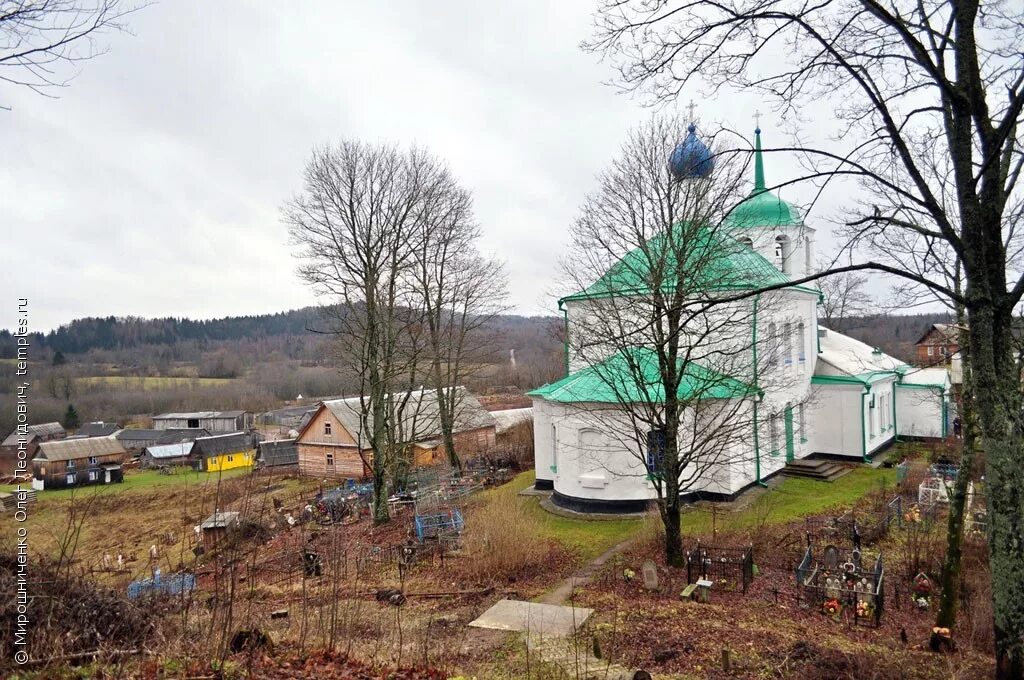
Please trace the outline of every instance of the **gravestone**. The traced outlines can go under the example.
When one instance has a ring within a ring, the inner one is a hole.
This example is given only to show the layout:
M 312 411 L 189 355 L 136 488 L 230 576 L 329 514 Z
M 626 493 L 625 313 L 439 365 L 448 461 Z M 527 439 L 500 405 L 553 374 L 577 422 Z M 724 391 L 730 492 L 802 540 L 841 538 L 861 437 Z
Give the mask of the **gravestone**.
M 838 599 L 841 595 L 841 590 L 842 584 L 841 579 L 835 576 L 830 576 L 825 579 L 825 593 L 827 598 L 832 599 Z
M 658 589 L 659 583 L 657 568 L 654 562 L 650 560 L 646 560 L 642 566 L 642 573 L 644 585 L 644 588 L 649 591 L 654 591 Z
M 837 569 L 839 562 L 839 551 L 834 545 L 829 545 L 824 549 L 823 558 L 823 567 L 828 570 L 833 570 Z

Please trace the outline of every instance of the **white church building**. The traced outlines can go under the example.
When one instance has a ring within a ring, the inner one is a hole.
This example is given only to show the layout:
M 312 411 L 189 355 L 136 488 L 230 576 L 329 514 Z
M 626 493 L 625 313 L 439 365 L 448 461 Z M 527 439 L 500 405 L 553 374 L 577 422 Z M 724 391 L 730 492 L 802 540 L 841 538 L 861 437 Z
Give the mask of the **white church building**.
M 759 296 L 753 294 L 740 303 L 749 306 L 743 331 L 753 338 L 751 369 L 723 375 L 707 398 L 733 401 L 732 417 L 750 423 L 728 446 L 730 453 L 686 485 L 686 497 L 728 499 L 780 472 L 788 463 L 816 455 L 866 463 L 899 438 L 943 438 L 950 429 L 950 380 L 945 368 L 915 368 L 861 342 L 818 324 L 820 290 L 797 284 L 772 292 L 773 303 L 758 310 Z M 600 282 L 558 301 L 566 321 L 566 378 L 532 391 L 534 421 L 536 489 L 553 491 L 552 500 L 557 505 L 581 511 L 630 512 L 644 509 L 658 496 L 650 463 L 651 432 L 646 440 L 615 434 L 630 429 L 629 409 L 646 397 L 608 383 L 618 364 L 643 365 L 642 351 L 594 356 L 593 347 L 599 343 L 570 341 L 574 329 L 595 327 L 586 321 L 601 313 L 595 294 Z M 797 209 L 766 189 L 759 128 L 755 130 L 754 189 L 727 217 L 736 248 L 722 265 L 744 269 L 738 280 L 749 281 L 752 289 L 798 280 L 811 273 L 814 254 L 814 230 L 804 223 Z M 708 173 L 712 166 L 710 152 L 690 127 L 686 139 L 675 149 L 669 162 L 676 177 L 699 164 Z M 682 367 L 685 376 L 712 373 L 712 368 L 695 364 Z M 763 341 L 776 348 L 768 360 L 756 356 Z M 591 349 L 586 358 L 574 348 L 585 345 Z M 614 266 L 601 280 L 614 275 Z

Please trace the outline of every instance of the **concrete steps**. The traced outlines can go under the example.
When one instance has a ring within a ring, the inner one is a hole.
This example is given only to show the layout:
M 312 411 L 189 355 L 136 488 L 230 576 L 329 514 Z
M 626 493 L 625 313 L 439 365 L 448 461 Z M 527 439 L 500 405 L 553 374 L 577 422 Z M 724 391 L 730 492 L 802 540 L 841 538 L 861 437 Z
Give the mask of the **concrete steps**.
M 789 463 L 782 469 L 782 474 L 790 476 L 814 479 L 828 482 L 832 482 L 850 472 L 851 467 L 834 461 L 818 459 L 801 459 Z

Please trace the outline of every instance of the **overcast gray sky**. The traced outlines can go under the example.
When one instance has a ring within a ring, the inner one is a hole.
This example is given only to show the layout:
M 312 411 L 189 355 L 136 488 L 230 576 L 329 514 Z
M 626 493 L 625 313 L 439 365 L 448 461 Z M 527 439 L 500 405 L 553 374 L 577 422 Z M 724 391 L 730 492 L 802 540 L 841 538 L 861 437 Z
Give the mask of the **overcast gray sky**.
M 298 279 L 278 207 L 300 187 L 302 166 L 314 145 L 347 137 L 425 145 L 448 162 L 473 193 L 486 249 L 507 259 L 514 309 L 525 314 L 550 313 L 559 254 L 567 240 L 569 225 L 598 171 L 613 158 L 627 129 L 651 113 L 640 102 L 602 83 L 613 75 L 610 67 L 577 47 L 591 33 L 591 0 L 552 2 L 487 3 L 473 2 L 314 3 L 166 2 L 155 4 L 128 19 L 131 33 L 102 37 L 110 52 L 82 65 L 80 74 L 53 100 L 5 85 L 0 102 L 13 108 L 0 114 L 0 219 L 5 243 L 0 251 L 0 287 L 8 296 L 0 312 L 0 328 L 14 325 L 14 297 L 29 297 L 33 329 L 44 330 L 81 316 L 114 315 L 214 317 L 280 311 L 316 302 Z M 699 103 L 699 117 L 744 130 L 751 128 L 754 102 L 739 95 Z M 793 160 L 772 157 L 768 182 L 780 181 Z M 761 125 L 770 136 L 774 123 L 766 117 Z

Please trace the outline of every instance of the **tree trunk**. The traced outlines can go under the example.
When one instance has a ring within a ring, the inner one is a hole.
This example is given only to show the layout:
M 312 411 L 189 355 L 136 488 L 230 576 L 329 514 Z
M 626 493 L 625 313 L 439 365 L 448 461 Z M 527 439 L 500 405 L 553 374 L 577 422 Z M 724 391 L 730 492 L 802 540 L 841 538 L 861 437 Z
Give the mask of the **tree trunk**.
M 373 473 L 374 488 L 374 492 L 372 496 L 372 511 L 374 524 L 384 524 L 390 520 L 389 511 L 387 501 L 388 496 L 386 492 L 386 480 L 382 470 L 381 474 Z
M 962 388 L 959 413 L 961 419 L 962 449 L 959 472 L 950 497 L 947 533 L 947 550 L 942 575 L 940 601 L 935 627 L 953 629 L 956 622 L 961 574 L 962 544 L 968 486 L 973 475 L 976 441 L 976 421 L 973 402 L 974 392 L 970 368 L 969 338 L 964 330 L 959 332 L 960 339 L 962 370 Z M 967 324 L 961 307 L 956 317 L 962 328 Z
M 680 567 L 685 566 L 685 557 L 682 543 L 681 522 L 681 511 L 678 491 L 670 496 L 668 494 L 664 500 L 663 520 L 665 527 L 665 543 L 666 561 L 669 566 Z
M 1001 311 L 990 304 L 977 306 L 970 313 L 970 346 L 977 412 L 986 459 L 986 488 L 988 503 L 989 543 L 993 598 L 993 618 L 996 648 L 997 678 L 1018 680 L 1024 677 L 1024 532 L 1021 523 L 1024 512 L 1024 441 L 1020 431 L 1021 401 L 1017 368 L 1014 364 L 1010 326 L 1012 319 L 1010 310 Z

